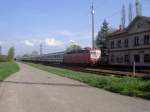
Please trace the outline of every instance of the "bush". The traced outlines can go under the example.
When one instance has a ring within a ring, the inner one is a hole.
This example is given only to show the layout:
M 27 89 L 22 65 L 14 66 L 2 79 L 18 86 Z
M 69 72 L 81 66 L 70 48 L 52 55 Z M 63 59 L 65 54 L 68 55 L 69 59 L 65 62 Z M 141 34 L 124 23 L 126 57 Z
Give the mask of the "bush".
M 150 80 L 149 82 L 145 81 L 147 82 L 144 82 L 140 85 L 139 90 L 143 91 L 150 92 Z
M 8 61 L 8 57 L 4 55 L 0 55 L 0 62 L 7 62 Z

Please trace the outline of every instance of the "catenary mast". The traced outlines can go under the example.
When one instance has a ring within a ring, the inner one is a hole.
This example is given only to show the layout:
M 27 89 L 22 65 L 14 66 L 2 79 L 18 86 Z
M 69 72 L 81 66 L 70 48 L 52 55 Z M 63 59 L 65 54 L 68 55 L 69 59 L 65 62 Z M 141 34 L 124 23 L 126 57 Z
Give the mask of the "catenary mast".
M 95 44 L 94 39 L 94 17 L 95 13 L 94 8 L 94 2 L 92 1 L 91 9 L 92 21 L 92 48 L 95 48 L 95 45 L 94 42 Z
M 43 53 L 43 46 L 44 45 L 40 44 L 40 55 L 44 54 Z
M 0 55 L 2 55 L 2 46 L 0 44 Z
M 142 6 L 140 0 L 136 0 L 136 16 L 142 16 Z
M 121 23 L 122 27 L 125 28 L 126 22 L 126 18 L 125 5 L 123 3 L 122 10 Z
M 131 3 L 129 3 L 129 17 L 128 15 L 129 21 L 129 25 L 132 21 L 133 19 L 133 8 Z

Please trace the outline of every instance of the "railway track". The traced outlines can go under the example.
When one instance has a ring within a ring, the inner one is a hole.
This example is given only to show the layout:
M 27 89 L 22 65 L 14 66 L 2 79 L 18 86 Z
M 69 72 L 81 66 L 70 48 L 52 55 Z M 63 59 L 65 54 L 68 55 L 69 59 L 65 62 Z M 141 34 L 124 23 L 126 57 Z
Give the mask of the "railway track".
M 125 71 L 116 70 L 106 69 L 107 67 L 105 68 L 101 67 L 103 68 L 99 67 L 80 67 L 71 65 L 67 65 L 53 64 L 46 64 L 48 65 L 61 68 L 69 69 L 75 71 L 90 73 L 94 73 L 99 75 L 112 76 L 125 76 L 136 77 L 149 78 L 150 78 L 150 74 L 149 72 L 141 73 L 143 72 L 139 73 L 141 72 L 135 73 L 135 76 L 133 74 L 133 72 Z
M 135 73 L 135 76 L 134 76 L 132 72 L 119 71 L 115 71 L 102 69 L 92 69 L 94 68 L 90 69 L 92 68 L 88 68 L 85 70 L 92 72 L 100 74 L 98 73 L 100 73 L 112 75 L 126 76 L 136 77 L 143 77 L 150 78 L 150 74 L 140 73 Z

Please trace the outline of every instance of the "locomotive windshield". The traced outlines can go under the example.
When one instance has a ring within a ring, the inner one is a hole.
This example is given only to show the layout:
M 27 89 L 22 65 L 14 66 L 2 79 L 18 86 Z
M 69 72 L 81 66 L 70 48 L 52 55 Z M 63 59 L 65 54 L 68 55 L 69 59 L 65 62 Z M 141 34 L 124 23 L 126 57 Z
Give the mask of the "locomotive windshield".
M 91 51 L 91 55 L 96 56 L 96 51 Z
M 94 51 L 90 51 L 91 58 L 92 57 L 99 58 L 101 54 L 99 50 L 92 50 Z

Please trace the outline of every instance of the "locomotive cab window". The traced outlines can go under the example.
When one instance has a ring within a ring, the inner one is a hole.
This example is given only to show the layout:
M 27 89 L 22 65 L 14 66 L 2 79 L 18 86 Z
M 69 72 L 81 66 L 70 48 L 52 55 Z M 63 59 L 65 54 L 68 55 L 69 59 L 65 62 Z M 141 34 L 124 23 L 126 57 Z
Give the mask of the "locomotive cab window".
M 92 51 L 91 54 L 92 55 L 96 56 L 96 52 Z

